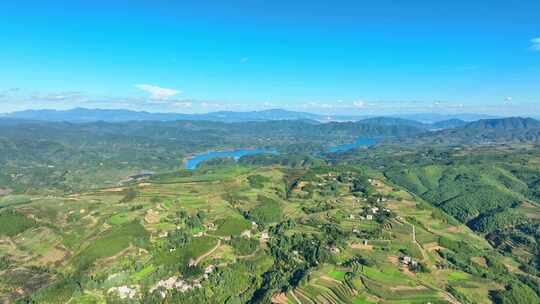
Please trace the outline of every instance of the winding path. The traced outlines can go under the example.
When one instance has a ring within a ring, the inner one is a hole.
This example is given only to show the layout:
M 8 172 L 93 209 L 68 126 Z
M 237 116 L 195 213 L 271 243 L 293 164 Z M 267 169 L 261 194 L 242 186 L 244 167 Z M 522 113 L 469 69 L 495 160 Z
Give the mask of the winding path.
M 218 240 L 218 244 L 217 242 L 216 246 L 206 253 L 200 256 L 194 261 L 193 265 L 195 266 L 199 264 L 203 259 L 207 257 L 213 253 L 219 248 L 221 244 L 221 240 L 219 238 Z

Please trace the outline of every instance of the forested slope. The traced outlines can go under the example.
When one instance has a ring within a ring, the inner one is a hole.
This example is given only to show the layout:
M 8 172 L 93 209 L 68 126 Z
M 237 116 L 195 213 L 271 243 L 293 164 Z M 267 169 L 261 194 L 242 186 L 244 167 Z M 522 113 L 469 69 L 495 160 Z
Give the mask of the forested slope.
M 4 187 L 8 187 L 18 192 L 25 192 L 47 187 L 71 191 L 115 184 L 119 181 L 142 170 L 163 171 L 175 169 L 182 165 L 182 159 L 189 154 L 215 149 L 225 149 L 252 146 L 275 149 L 282 152 L 307 155 L 320 152 L 332 144 L 351 142 L 360 137 L 385 138 L 417 134 L 423 131 L 412 127 L 385 126 L 354 123 L 330 123 L 324 124 L 302 121 L 277 121 L 230 123 L 199 121 L 171 121 L 167 122 L 145 121 L 137 121 L 116 123 L 104 122 L 81 123 L 28 121 L 5 119 L 0 121 L 0 178 Z
M 539 226 L 540 202 L 540 152 L 523 152 L 519 153 L 508 151 L 504 154 L 476 151 L 466 151 L 474 155 L 457 154 L 434 157 L 429 162 L 424 159 L 424 165 L 412 165 L 417 159 L 412 156 L 400 164 L 396 164 L 385 171 L 385 175 L 395 183 L 404 187 L 463 222 L 477 232 L 485 234 L 487 239 L 494 245 L 505 251 L 518 253 L 525 263 L 531 267 L 540 270 L 538 257 L 540 240 Z M 528 254 L 521 254 L 523 250 Z

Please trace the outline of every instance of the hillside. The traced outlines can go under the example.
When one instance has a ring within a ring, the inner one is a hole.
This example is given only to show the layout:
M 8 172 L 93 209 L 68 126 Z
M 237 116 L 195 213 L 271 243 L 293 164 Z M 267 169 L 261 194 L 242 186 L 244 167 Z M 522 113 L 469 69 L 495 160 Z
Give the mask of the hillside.
M 531 118 L 511 117 L 510 118 L 498 119 L 491 119 L 481 120 L 467 124 L 464 129 L 477 130 L 489 130 L 500 131 L 523 130 L 527 130 L 540 128 L 540 121 Z
M 526 145 L 518 147 L 501 145 L 497 147 L 489 146 L 466 146 L 458 148 L 428 148 L 397 152 L 394 147 L 382 147 L 347 161 L 370 166 L 375 170 L 380 171 L 393 183 L 402 187 L 452 216 L 486 238 L 495 248 L 520 260 L 522 269 L 528 272 L 537 273 L 540 268 L 539 250 L 540 236 L 538 228 L 540 224 L 540 150 Z
M 447 119 L 449 120 L 444 120 L 440 121 L 430 124 L 432 130 L 433 129 L 445 129 L 456 128 L 464 126 L 468 123 L 467 122 L 463 120 L 459 119 Z
M 369 124 L 384 125 L 389 125 L 394 126 L 398 125 L 409 126 L 420 128 L 425 128 L 426 126 L 427 125 L 414 120 L 410 120 L 396 117 L 372 117 L 374 118 L 369 118 L 360 120 L 361 123 Z
M 120 180 L 144 170 L 158 172 L 172 170 L 181 166 L 183 158 L 194 153 L 218 149 L 228 149 L 242 147 L 256 147 L 273 149 L 285 153 L 305 155 L 317 155 L 332 145 L 353 142 L 359 137 L 370 138 L 387 138 L 417 134 L 423 131 L 409 127 L 370 125 L 358 123 L 338 123 L 316 124 L 304 121 L 273 121 L 230 123 L 199 121 L 174 121 L 170 122 L 138 121 L 116 123 L 106 122 L 73 123 L 65 122 L 23 121 L 8 119 L 0 121 L 0 180 L 4 186 L 22 193 L 42 188 L 60 189 L 64 191 L 73 191 L 106 185 L 115 185 Z
M 427 130 L 434 130 L 449 129 L 461 127 L 468 125 L 466 121 L 459 119 L 453 119 L 443 120 L 431 123 L 423 123 L 418 121 L 396 117 L 374 117 L 360 120 L 359 122 L 367 124 L 383 125 L 392 126 L 408 126 L 422 129 Z
M 481 120 L 469 123 L 463 126 L 431 133 L 422 134 L 407 141 L 411 144 L 446 145 L 478 144 L 501 143 L 532 142 L 536 142 L 540 141 L 540 121 L 530 118 L 513 117 L 509 118 Z
M 498 144 L 432 145 L 406 144 L 411 140 L 440 136 L 448 131 L 430 132 L 411 126 L 353 122 L 324 124 L 298 120 L 231 123 L 200 121 L 89 122 L 85 123 L 7 120 L 0 120 L 0 282 L 0 302 L 33 303 L 342 303 L 347 304 L 460 303 L 501 304 L 506 299 L 521 299 L 519 304 L 540 302 L 540 229 L 540 152 L 533 142 L 502 141 Z M 231 157 L 208 159 L 194 170 L 183 169 L 182 158 L 206 150 L 225 150 L 236 147 L 257 147 L 274 149 L 278 152 L 244 156 L 236 161 Z M 480 134 L 535 129 L 536 121 L 513 120 L 472 123 L 451 131 Z M 323 154 L 330 145 L 350 142 L 360 137 L 381 139 L 377 146 Z
M 296 169 L 226 165 L 193 171 L 178 171 L 123 185 L 65 196 L 5 196 L 0 203 L 10 208 L 0 211 L 0 251 L 2 255 L 0 271 L 0 300 L 18 299 L 35 303 L 184 303 L 283 303 L 299 301 L 304 303 L 491 303 L 490 294 L 505 296 L 505 283 L 531 302 L 539 299 L 528 285 L 519 281 L 517 272 L 508 272 L 504 265 L 512 260 L 494 252 L 490 246 L 466 227 L 400 189 L 390 186 L 386 180 L 370 176 L 360 167 L 337 166 Z

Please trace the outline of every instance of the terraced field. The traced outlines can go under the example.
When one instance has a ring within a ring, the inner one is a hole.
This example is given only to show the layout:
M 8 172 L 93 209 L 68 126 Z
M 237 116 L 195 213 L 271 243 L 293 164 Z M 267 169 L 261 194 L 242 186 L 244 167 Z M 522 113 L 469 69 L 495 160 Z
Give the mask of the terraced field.
M 453 262 L 453 255 L 467 252 L 478 269 L 486 269 L 486 261 L 503 263 L 507 257 L 496 256 L 488 243 L 466 226 L 377 175 L 373 177 L 359 167 L 322 167 L 298 170 L 274 167 L 255 167 L 235 165 L 157 175 L 143 181 L 135 181 L 118 187 L 101 189 L 59 197 L 2 197 L 5 207 L 0 213 L 0 293 L 5 301 L 19 300 L 40 303 L 183 303 L 266 302 L 287 303 L 464 303 L 490 303 L 490 293 L 505 287 L 474 268 L 466 272 Z

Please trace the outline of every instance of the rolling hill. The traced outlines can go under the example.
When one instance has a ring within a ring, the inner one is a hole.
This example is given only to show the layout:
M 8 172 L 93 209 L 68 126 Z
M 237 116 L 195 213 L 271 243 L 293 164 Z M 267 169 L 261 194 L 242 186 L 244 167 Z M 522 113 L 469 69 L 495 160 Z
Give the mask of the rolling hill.
M 443 120 L 431 123 L 424 123 L 414 120 L 396 117 L 381 117 L 376 117 L 364 119 L 360 120 L 359 122 L 367 124 L 383 125 L 394 126 L 408 126 L 422 129 L 427 130 L 436 130 L 456 128 L 464 126 L 468 123 L 463 120 L 454 118 L 454 119 Z
M 508 118 L 481 120 L 469 123 L 461 127 L 443 130 L 436 132 L 421 134 L 411 141 L 422 144 L 457 145 L 462 144 L 479 144 L 500 143 L 505 142 L 509 143 L 514 142 L 536 142 L 540 141 L 540 121 L 531 118 L 511 117 Z

